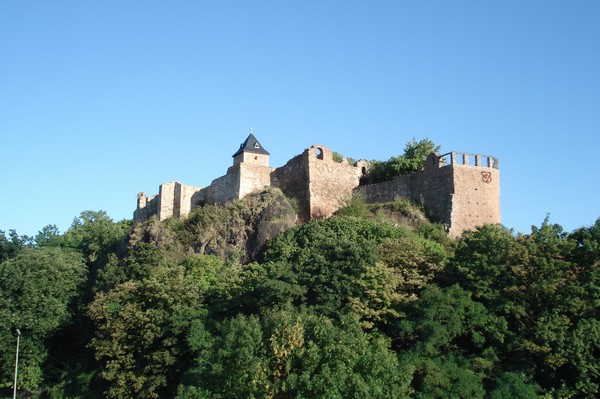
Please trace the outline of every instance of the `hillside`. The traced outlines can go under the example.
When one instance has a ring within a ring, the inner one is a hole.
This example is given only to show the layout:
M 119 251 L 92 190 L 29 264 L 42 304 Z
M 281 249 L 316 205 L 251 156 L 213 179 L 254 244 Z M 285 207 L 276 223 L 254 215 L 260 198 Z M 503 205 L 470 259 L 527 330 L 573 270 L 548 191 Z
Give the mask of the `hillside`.
M 0 387 L 3 397 L 12 397 L 15 340 L 10 328 L 20 328 L 19 392 L 22 397 L 71 398 L 475 398 L 594 397 L 598 391 L 600 338 L 599 301 L 600 221 L 567 234 L 547 220 L 527 235 L 516 235 L 501 226 L 489 225 L 465 233 L 461 239 L 447 238 L 442 226 L 430 222 L 417 205 L 401 200 L 372 206 L 355 197 L 332 217 L 298 225 L 296 204 L 272 188 L 226 204 L 201 206 L 184 219 L 148 220 L 142 223 L 114 222 L 103 212 L 84 212 L 63 235 L 50 225 L 33 239 L 0 233 Z

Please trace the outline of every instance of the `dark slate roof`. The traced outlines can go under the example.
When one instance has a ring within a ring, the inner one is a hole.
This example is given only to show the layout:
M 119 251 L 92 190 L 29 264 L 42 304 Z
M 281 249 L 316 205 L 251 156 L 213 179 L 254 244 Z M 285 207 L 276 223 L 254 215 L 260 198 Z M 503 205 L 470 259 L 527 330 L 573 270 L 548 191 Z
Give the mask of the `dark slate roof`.
M 239 150 L 231 157 L 235 157 L 243 152 L 247 152 L 268 155 L 270 155 L 270 153 L 264 149 L 252 133 L 248 137 L 240 146 Z

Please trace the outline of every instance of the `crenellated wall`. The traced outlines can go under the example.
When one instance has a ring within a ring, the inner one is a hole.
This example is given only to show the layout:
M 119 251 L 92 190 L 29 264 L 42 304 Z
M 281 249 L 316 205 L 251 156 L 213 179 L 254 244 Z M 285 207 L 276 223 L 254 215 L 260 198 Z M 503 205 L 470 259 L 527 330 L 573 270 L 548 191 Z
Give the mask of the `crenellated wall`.
M 451 236 L 459 236 L 465 229 L 471 229 L 475 226 L 481 226 L 485 224 L 496 224 L 501 222 L 500 191 L 500 173 L 497 159 L 489 156 L 475 155 L 460 153 L 451 153 L 449 164 L 441 167 L 450 169 L 453 179 L 453 186 L 454 190 L 451 196 L 452 205 L 451 210 L 449 232 Z

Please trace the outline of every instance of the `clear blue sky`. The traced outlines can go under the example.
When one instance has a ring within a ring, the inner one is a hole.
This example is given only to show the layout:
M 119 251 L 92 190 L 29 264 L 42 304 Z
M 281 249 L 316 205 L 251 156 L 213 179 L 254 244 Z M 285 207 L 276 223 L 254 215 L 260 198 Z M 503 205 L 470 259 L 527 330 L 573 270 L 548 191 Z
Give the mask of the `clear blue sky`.
M 502 220 L 505 226 L 527 233 L 547 215 L 569 231 L 594 222 L 600 215 L 600 1 L 94 1 L 0 1 L 0 146 L 2 173 L 0 188 L 0 230 L 16 229 L 19 234 L 34 235 L 47 224 L 56 224 L 63 233 L 82 210 L 105 210 L 115 221 L 131 217 L 139 191 L 155 194 L 162 183 L 173 180 L 204 187 L 227 170 L 233 154 L 253 126 L 256 136 L 271 153 L 271 166 L 279 166 L 313 144 L 322 144 L 349 157 L 384 160 L 401 153 L 409 139 L 431 138 L 445 152 L 453 150 L 491 155 L 500 159 Z

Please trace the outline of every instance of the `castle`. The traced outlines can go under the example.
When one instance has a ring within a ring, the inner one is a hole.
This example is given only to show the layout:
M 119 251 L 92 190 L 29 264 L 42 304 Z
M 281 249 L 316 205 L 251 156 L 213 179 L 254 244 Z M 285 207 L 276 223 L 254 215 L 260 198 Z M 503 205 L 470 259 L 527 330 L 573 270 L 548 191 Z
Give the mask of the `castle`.
M 176 182 L 160 184 L 159 194 L 147 197 L 145 193 L 138 194 L 134 221 L 143 221 L 155 214 L 160 221 L 170 217 L 186 217 L 193 208 L 206 204 L 221 204 L 241 198 L 250 193 L 268 186 L 278 187 L 288 197 L 296 200 L 300 219 L 306 221 L 316 217 L 328 217 L 341 207 L 354 194 L 360 194 L 369 203 L 387 202 L 399 197 L 422 202 L 429 213 L 447 226 L 449 236 L 458 237 L 463 231 L 491 223 L 500 223 L 500 187 L 498 162 L 494 157 L 453 152 L 442 155 L 433 153 L 428 156 L 422 170 L 408 175 L 399 176 L 387 182 L 368 184 L 369 162 L 362 160 L 351 164 L 345 159 L 335 159 L 331 149 L 321 145 L 314 145 L 288 161 L 284 166 L 274 168 L 269 166 L 269 154 L 251 133 L 233 155 L 233 164 L 224 175 L 216 179 L 207 187 L 195 187 Z

